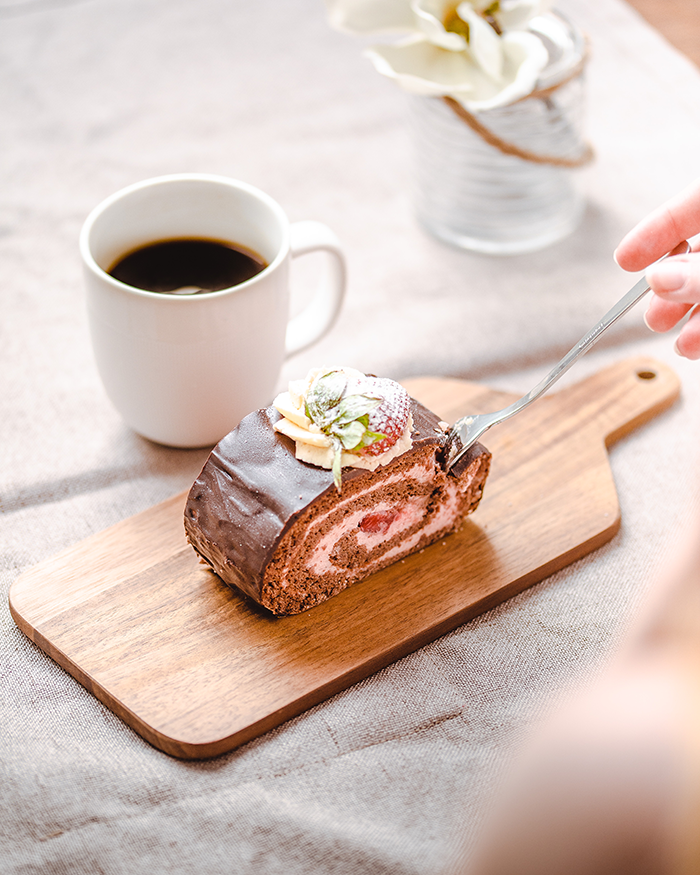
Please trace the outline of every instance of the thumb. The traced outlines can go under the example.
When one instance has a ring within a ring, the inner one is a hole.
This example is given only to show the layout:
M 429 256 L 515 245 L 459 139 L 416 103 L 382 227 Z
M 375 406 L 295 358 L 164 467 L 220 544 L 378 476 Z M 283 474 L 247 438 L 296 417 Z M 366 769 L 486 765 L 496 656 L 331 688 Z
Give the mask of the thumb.
M 689 304 L 700 303 L 700 253 L 692 253 L 687 255 L 671 257 L 651 265 L 646 272 L 646 278 L 653 291 L 670 301 Z

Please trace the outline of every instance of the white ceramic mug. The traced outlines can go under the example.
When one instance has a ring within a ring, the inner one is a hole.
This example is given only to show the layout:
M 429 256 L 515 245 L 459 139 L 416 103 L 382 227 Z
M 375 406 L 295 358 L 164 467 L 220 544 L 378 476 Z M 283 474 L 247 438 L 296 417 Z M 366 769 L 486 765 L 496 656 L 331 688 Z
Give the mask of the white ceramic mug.
M 242 182 L 204 174 L 179 174 L 150 179 L 125 188 L 103 201 L 87 218 L 80 234 L 80 249 L 86 278 L 88 316 L 96 364 L 107 394 L 127 423 L 138 433 L 154 441 L 176 447 L 200 447 L 215 444 L 248 413 L 271 402 L 285 356 L 307 347 L 329 330 L 339 312 L 345 292 L 345 261 L 336 235 L 326 226 L 315 221 L 290 223 L 280 206 L 264 192 Z M 260 254 L 268 266 L 250 279 L 227 289 L 193 295 L 166 294 L 138 289 L 118 281 L 107 273 L 120 257 L 147 243 L 179 238 L 206 238 L 238 244 Z M 318 249 L 327 251 L 329 269 L 314 298 L 300 314 L 289 320 L 289 259 Z

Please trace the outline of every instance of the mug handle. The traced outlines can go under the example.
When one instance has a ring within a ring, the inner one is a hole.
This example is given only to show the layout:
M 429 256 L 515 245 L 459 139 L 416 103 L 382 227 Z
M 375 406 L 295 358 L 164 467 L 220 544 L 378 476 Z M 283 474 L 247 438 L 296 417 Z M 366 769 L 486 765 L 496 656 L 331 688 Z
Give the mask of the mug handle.
M 316 251 L 326 251 L 333 256 L 330 260 L 330 268 L 313 298 L 302 312 L 289 321 L 286 333 L 286 357 L 307 347 L 319 339 L 331 328 L 337 317 L 344 298 L 346 286 L 346 263 L 338 238 L 331 229 L 321 222 L 307 220 L 292 223 L 290 227 L 290 253 L 292 258 Z

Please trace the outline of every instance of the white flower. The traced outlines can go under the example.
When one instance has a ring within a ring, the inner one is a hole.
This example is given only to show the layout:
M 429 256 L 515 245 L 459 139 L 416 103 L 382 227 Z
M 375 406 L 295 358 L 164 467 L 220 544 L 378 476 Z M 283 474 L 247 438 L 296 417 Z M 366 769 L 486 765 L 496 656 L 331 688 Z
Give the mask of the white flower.
M 379 72 L 393 79 L 407 91 L 418 94 L 453 97 L 470 110 L 476 111 L 507 104 L 530 93 L 548 60 L 548 53 L 540 38 L 527 30 L 528 21 L 550 8 L 550 0 L 375 0 L 327 0 L 330 24 L 336 28 L 363 35 L 385 33 L 404 34 L 405 38 L 394 44 L 375 45 L 366 52 Z

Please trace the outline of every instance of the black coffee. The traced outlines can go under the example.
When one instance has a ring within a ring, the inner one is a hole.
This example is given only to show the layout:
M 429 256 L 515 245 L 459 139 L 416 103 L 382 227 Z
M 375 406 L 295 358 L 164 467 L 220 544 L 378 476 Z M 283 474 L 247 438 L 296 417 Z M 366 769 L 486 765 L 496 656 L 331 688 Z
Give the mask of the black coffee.
M 139 289 L 170 294 L 191 294 L 225 289 L 243 282 L 261 272 L 268 265 L 256 252 L 234 244 L 210 239 L 185 238 L 159 241 L 145 245 L 122 256 L 108 271 L 110 275 L 124 283 Z

